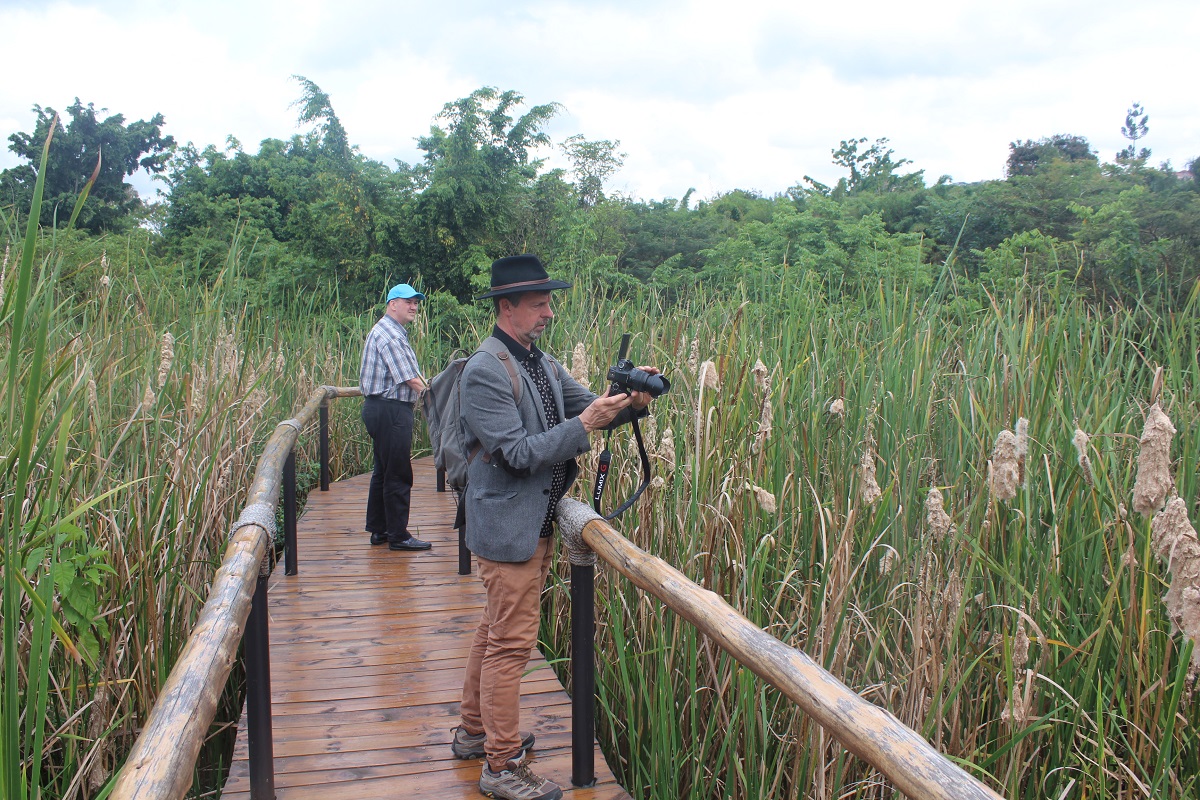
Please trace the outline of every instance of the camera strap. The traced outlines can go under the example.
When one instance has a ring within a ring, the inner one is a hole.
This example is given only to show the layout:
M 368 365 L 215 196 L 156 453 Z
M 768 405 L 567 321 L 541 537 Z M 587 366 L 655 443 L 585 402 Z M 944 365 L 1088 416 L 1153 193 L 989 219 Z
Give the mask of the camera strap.
M 609 447 L 610 432 L 606 432 L 605 437 L 605 447 L 599 457 L 596 478 L 593 491 L 593 506 L 598 514 L 609 471 L 612 457 Z
M 612 432 L 606 432 L 604 451 L 600 454 L 596 482 L 593 492 L 593 506 L 595 511 L 607 520 L 612 520 L 631 507 L 649 485 L 651 478 L 651 467 L 638 422 L 636 417 L 631 422 L 642 466 L 643 480 L 631 497 L 609 514 L 605 514 L 599 509 L 604 489 L 606 485 L 612 457 L 608 444 Z

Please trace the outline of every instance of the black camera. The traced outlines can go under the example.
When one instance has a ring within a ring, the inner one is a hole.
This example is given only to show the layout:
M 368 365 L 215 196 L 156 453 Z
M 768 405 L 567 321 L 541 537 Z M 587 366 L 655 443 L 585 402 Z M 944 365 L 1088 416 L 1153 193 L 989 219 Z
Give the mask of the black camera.
M 631 334 L 623 334 L 616 364 L 608 369 L 607 378 L 610 382 L 609 394 L 637 392 L 644 392 L 655 398 L 667 392 L 671 383 L 661 374 L 651 374 L 636 368 L 632 361 L 626 357 Z

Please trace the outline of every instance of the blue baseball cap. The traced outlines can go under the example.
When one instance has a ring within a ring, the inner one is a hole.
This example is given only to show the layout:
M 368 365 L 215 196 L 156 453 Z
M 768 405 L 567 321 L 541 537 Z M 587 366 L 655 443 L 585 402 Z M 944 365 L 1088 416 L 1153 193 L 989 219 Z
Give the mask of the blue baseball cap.
M 407 284 L 398 284 L 390 289 L 387 295 L 387 302 L 396 299 L 405 299 L 416 298 L 419 300 L 425 300 L 425 295 Z

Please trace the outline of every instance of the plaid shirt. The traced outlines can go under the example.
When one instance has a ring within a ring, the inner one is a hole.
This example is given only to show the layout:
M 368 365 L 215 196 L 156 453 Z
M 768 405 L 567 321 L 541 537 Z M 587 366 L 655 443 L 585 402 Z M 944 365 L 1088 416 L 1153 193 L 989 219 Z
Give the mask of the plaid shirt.
M 373 327 L 365 342 L 360 371 L 360 389 L 364 397 L 381 396 L 387 399 L 415 402 L 419 394 L 405 382 L 421 375 L 414 352 L 409 344 L 406 329 L 386 314 Z

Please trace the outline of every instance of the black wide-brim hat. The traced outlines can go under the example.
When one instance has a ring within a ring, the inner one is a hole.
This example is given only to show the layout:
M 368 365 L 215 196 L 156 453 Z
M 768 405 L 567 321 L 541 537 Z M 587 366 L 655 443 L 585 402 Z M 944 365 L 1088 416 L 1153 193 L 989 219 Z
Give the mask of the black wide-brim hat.
M 491 264 L 491 287 L 488 293 L 478 296 L 478 300 L 523 292 L 541 292 L 569 288 L 573 285 L 568 282 L 550 279 L 545 267 L 537 256 L 528 254 L 499 258 Z

